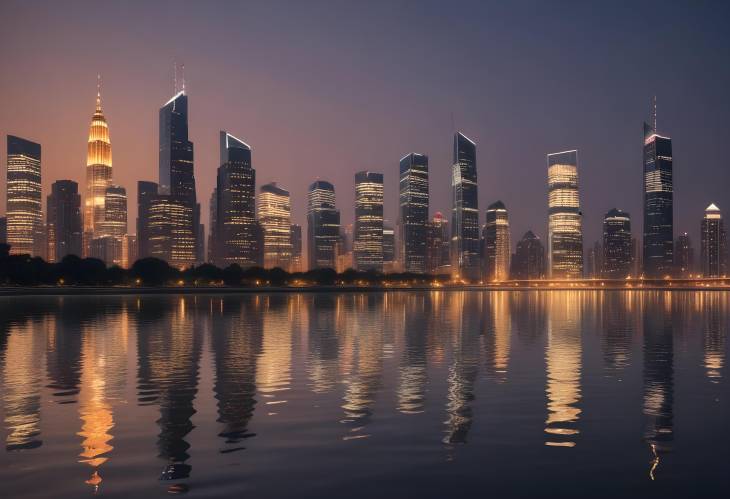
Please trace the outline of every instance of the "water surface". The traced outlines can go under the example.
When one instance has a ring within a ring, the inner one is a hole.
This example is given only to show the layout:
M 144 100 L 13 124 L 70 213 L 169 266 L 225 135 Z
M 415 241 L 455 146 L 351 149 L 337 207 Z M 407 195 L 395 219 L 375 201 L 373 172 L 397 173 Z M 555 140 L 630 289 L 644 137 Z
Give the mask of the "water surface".
M 577 291 L 426 291 L 422 292 L 166 296 L 0 298 L 0 413 L 4 450 L 0 450 L 0 477 L 5 497 L 161 497 L 173 492 L 195 497 L 393 497 L 526 496 L 611 497 L 621 495 L 668 498 L 730 493 L 728 462 L 730 413 L 726 368 L 729 292 Z

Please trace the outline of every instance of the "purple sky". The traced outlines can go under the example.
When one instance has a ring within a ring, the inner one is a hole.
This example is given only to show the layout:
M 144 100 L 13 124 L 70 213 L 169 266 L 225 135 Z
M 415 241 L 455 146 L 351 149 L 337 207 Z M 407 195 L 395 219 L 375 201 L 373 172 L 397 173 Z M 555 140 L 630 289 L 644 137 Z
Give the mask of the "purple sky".
M 318 177 L 334 182 L 344 223 L 353 220 L 354 172 L 365 168 L 385 173 L 387 219 L 396 222 L 398 159 L 411 150 L 428 154 L 430 162 L 432 212 L 449 210 L 452 136 L 455 126 L 477 142 L 480 210 L 502 198 L 510 212 L 514 242 L 529 228 L 544 237 L 547 223 L 546 153 L 577 147 L 586 245 L 599 238 L 603 214 L 614 206 L 631 212 L 636 235 L 641 231 L 642 173 L 642 122 L 648 114 L 651 95 L 658 95 L 658 130 L 674 139 L 675 233 L 690 231 L 698 248 L 699 224 L 704 208 L 713 201 L 730 214 L 728 152 L 722 153 L 730 131 L 730 33 L 730 3 L 690 2 L 672 6 L 667 2 L 305 2 L 45 2 L 4 0 L 0 5 L 0 135 L 17 134 L 43 145 L 43 181 L 46 191 L 56 178 L 84 179 L 87 134 L 94 103 L 97 72 L 103 75 L 103 107 L 110 125 L 115 182 L 128 188 L 130 232 L 135 232 L 136 180 L 157 180 L 158 108 L 173 94 L 173 60 L 185 63 L 198 194 L 206 219 L 218 161 L 218 131 L 223 128 L 251 144 L 259 185 L 274 180 L 292 192 L 295 223 L 305 224 L 306 186 Z M 4 201 L 4 173 L 0 193 Z

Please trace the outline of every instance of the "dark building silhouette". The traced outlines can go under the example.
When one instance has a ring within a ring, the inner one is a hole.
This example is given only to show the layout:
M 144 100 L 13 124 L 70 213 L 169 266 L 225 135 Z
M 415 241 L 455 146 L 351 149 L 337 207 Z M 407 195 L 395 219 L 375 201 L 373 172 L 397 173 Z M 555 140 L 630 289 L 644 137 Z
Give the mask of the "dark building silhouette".
M 694 249 L 689 235 L 685 232 L 676 239 L 674 252 L 675 264 L 675 272 L 678 277 L 687 277 L 695 271 L 695 264 Z
M 427 264 L 427 235 L 429 208 L 428 156 L 422 154 L 411 153 L 400 159 L 399 202 L 400 207 L 399 216 L 399 226 L 401 230 L 401 242 L 403 261 L 403 268 L 404 272 L 425 273 Z
M 673 269 L 673 186 L 672 139 L 657 134 L 655 118 L 651 125 L 644 123 L 644 147 L 643 158 L 644 180 L 644 224 L 643 255 L 643 271 L 645 276 L 655 278 L 671 274 Z
M 362 171 L 355 174 L 355 223 L 353 247 L 354 263 L 357 270 L 364 271 L 371 270 L 382 271 L 383 267 L 383 174 L 367 171 Z
M 528 230 L 516 246 L 516 251 L 511 260 L 511 275 L 512 279 L 542 279 L 545 275 L 545 249 L 540 239 L 533 232 Z
M 51 193 L 47 199 L 47 223 L 49 250 L 48 255 L 48 262 L 60 261 L 67 255 L 82 256 L 82 238 L 81 197 L 78 191 L 78 184 L 70 180 L 58 180 L 52 184 Z
M 432 219 L 428 226 L 427 243 L 427 272 L 431 274 L 442 274 L 450 272 L 450 243 L 450 233 L 448 225 L 448 220 L 438 211 Z
M 701 255 L 702 273 L 704 277 L 718 277 L 726 275 L 726 234 L 720 209 L 713 203 L 706 210 L 701 226 Z
M 606 213 L 603 223 L 603 262 L 602 273 L 604 277 L 619 279 L 624 278 L 631 274 L 632 252 L 631 221 L 629 214 L 615 208 Z
M 307 235 L 308 269 L 325 268 L 336 268 L 337 246 L 340 239 L 340 212 L 336 207 L 335 188 L 329 181 L 317 180 L 309 186 L 308 193 L 307 224 Z
M 452 174 L 452 214 L 451 231 L 452 247 L 451 256 L 452 260 L 451 269 L 453 275 L 468 280 L 478 280 L 480 276 L 480 244 L 477 179 L 476 144 L 460 132 L 454 135 L 454 144 Z
M 302 250 L 303 246 L 302 241 L 302 227 L 297 224 L 292 224 L 290 229 L 291 251 L 291 257 L 290 272 L 302 272 Z
M 7 218 L 3 216 L 4 217 L 0 217 L 0 244 L 5 244 L 7 239 Z
M 257 264 L 259 251 L 255 235 L 256 211 L 255 170 L 252 166 L 252 151 L 250 146 L 241 140 L 224 131 L 220 131 L 220 166 L 217 173 L 215 208 L 211 210 L 211 224 L 212 244 L 213 262 L 223 267 L 235 263 L 246 269 Z

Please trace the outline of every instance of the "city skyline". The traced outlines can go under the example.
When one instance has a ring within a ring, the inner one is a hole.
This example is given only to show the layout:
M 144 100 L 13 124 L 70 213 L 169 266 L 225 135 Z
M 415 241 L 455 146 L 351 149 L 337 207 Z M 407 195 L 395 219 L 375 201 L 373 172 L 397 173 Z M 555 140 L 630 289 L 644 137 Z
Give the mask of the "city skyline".
M 674 138 L 676 196 L 675 236 L 687 231 L 695 242 L 700 240 L 696 219 L 710 202 L 728 206 L 728 195 L 722 187 L 730 178 L 722 167 L 721 138 L 729 130 L 720 118 L 730 106 L 720 91 L 729 81 L 727 69 L 712 65 L 713 79 L 698 78 L 704 63 L 688 53 L 705 53 L 720 61 L 728 50 L 713 19 L 701 12 L 670 6 L 658 13 L 657 25 L 669 23 L 687 34 L 677 20 L 689 16 L 703 17 L 703 34 L 687 38 L 693 49 L 684 49 L 666 34 L 649 36 L 656 28 L 635 22 L 650 5 L 617 8 L 606 14 L 609 21 L 622 22 L 629 36 L 625 43 L 601 27 L 585 51 L 570 45 L 586 33 L 575 23 L 561 22 L 566 38 L 551 45 L 550 58 L 527 73 L 520 60 L 544 53 L 537 42 L 547 34 L 539 25 L 510 62 L 489 47 L 485 34 L 493 23 L 506 24 L 519 18 L 520 7 L 466 4 L 480 21 L 467 23 L 463 54 L 456 57 L 442 30 L 452 21 L 448 10 L 432 4 L 419 14 L 404 6 L 385 13 L 383 4 L 360 9 L 363 20 L 347 17 L 335 33 L 312 37 L 304 60 L 320 71 L 326 69 L 331 77 L 315 86 L 312 78 L 288 70 L 303 51 L 278 44 L 259 30 L 232 38 L 230 47 L 221 48 L 220 56 L 239 49 L 256 56 L 243 68 L 225 64 L 219 56 L 201 60 L 201 53 L 214 54 L 204 45 L 195 51 L 188 41 L 165 42 L 161 37 L 176 25 L 193 35 L 210 32 L 206 19 L 192 21 L 199 7 L 183 8 L 162 25 L 130 19 L 136 8 L 111 14 L 134 25 L 150 42 L 141 58 L 132 66 L 101 46 L 81 48 L 81 40 L 65 37 L 58 47 L 47 47 L 32 61 L 14 58 L 20 73 L 10 72 L 0 95 L 6 113 L 0 118 L 0 133 L 25 137 L 44 145 L 44 198 L 55 179 L 71 179 L 83 186 L 89 114 L 93 111 L 97 73 L 102 73 L 104 107 L 114 147 L 114 182 L 125 187 L 130 200 L 136 199 L 136 180 L 153 180 L 157 153 L 157 109 L 173 95 L 173 61 L 185 62 L 185 76 L 190 99 L 190 140 L 196 143 L 195 171 L 198 201 L 203 200 L 201 220 L 208 221 L 208 199 L 216 181 L 218 130 L 227 128 L 253 145 L 259 186 L 275 180 L 291 188 L 294 223 L 306 224 L 306 186 L 319 177 L 335 184 L 343 226 L 353 222 L 354 189 L 348 179 L 357 171 L 368 168 L 385 174 L 385 219 L 397 221 L 397 160 L 412 149 L 429 155 L 431 214 L 450 211 L 450 137 L 459 128 L 479 145 L 480 207 L 500 198 L 510 207 L 513 241 L 530 229 L 545 241 L 547 224 L 535 216 L 544 213 L 543 156 L 548 152 L 573 147 L 580 149 L 585 241 L 600 240 L 602 215 L 614 206 L 635 214 L 634 231 L 642 231 L 640 193 L 622 186 L 641 183 L 641 145 L 636 142 L 638 124 L 648 116 L 651 95 L 658 95 L 660 129 Z M 409 44 L 385 55 L 381 49 L 393 42 L 399 20 L 412 15 L 431 20 L 434 38 L 427 46 L 444 69 L 428 74 L 394 106 L 400 62 L 420 59 Z M 30 31 L 19 34 L 13 25 L 2 35 L 10 55 L 30 54 L 34 31 L 43 28 L 59 34 L 70 28 L 51 24 L 44 16 L 32 23 L 17 22 Z M 361 51 L 352 52 L 354 42 L 345 36 L 344 53 L 324 58 L 321 50 L 347 28 L 361 35 Z M 477 54 L 466 81 L 441 86 L 446 68 Z M 48 5 L 49 19 L 72 19 L 83 8 L 85 19 L 101 15 L 97 8 L 82 5 L 58 11 Z M 546 69 L 554 65 L 581 69 L 563 91 Z M 308 22 L 296 32 L 309 35 L 318 18 L 332 16 L 316 5 L 301 13 Z M 382 84 L 369 79 L 356 84 L 348 58 L 381 76 Z M 112 40 L 133 51 L 139 42 L 109 26 Z M 6 18 L 26 19 L 35 9 L 5 4 Z M 661 60 L 639 67 L 642 57 L 642 50 L 663 47 Z M 492 42 L 508 42 L 515 35 L 494 26 Z M 275 50 L 284 65 L 280 70 L 265 61 L 266 50 Z M 364 21 L 371 16 L 382 17 L 385 23 L 378 35 Z M 265 19 L 287 15 L 254 7 L 252 13 Z M 361 110 L 359 123 L 342 123 L 356 108 Z M 301 152 L 308 168 L 297 168 L 292 152 Z M 625 61 L 616 60 L 623 44 L 633 46 Z M 151 6 L 150 19 L 166 18 L 160 6 Z M 344 95 L 338 88 L 345 83 L 362 93 Z M 130 230 L 136 215 L 136 203 L 129 202 Z M 606 69 L 607 73 L 586 56 L 588 48 Z M 575 14 L 590 20 L 592 14 L 582 7 Z M 216 28 L 231 35 L 233 26 L 226 23 Z M 554 16 L 547 7 L 538 7 L 539 15 Z M 610 92 L 597 90 L 606 77 Z M 673 69 L 663 67 L 671 53 Z M 317 126 L 304 126 L 305 116 Z M 415 126 L 401 126 L 405 117 Z M 223 85 L 215 73 L 227 76 Z

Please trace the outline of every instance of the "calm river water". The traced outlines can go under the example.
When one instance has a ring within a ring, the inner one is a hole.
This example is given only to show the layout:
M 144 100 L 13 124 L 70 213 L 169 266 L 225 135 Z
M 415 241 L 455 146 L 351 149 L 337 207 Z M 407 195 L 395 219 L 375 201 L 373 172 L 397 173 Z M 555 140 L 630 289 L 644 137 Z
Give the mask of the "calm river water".
M 707 497 L 730 493 L 730 396 L 727 365 L 730 292 L 577 291 L 426 291 L 420 292 L 239 295 L 0 298 L 0 417 L 4 449 L 0 449 L 1 497 L 163 497 L 172 492 L 201 497 L 490 497 Z

